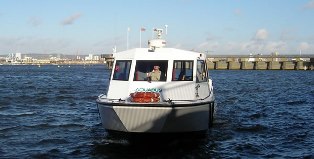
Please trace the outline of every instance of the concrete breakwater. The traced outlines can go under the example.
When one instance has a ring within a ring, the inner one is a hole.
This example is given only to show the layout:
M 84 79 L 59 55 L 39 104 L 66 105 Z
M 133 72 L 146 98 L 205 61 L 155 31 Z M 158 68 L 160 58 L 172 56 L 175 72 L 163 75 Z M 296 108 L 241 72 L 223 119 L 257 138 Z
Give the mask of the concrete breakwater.
M 277 55 L 273 54 L 271 55 L 216 55 L 212 55 L 208 57 L 207 61 L 208 69 L 227 70 L 314 70 L 314 54 L 296 55 Z
M 296 61 L 207 61 L 208 69 L 225 70 L 314 70 L 314 62 Z

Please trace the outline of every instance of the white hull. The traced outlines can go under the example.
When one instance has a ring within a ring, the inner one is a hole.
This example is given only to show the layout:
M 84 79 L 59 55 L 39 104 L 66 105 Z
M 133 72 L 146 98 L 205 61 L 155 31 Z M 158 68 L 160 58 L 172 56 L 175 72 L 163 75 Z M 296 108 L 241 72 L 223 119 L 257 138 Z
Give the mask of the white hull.
M 121 105 L 111 106 L 110 104 L 102 103 L 98 101 L 98 107 L 102 123 L 105 129 L 126 132 L 131 132 L 158 133 L 181 132 L 189 132 L 202 131 L 207 130 L 213 119 L 212 114 L 213 116 L 214 107 L 213 103 L 204 103 L 195 106 L 191 105 L 181 105 L 183 106 L 167 105 L 160 106 L 154 105 L 137 105 L 119 106 Z

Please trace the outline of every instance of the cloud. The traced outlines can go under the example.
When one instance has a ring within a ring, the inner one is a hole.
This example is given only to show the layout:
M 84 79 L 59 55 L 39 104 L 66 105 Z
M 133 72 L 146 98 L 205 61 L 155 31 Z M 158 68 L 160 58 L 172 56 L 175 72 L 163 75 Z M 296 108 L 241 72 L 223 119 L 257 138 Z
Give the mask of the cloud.
M 266 45 L 265 50 L 268 52 L 280 51 L 278 50 L 282 51 L 287 50 L 288 46 L 289 45 L 285 42 L 281 41 L 271 41 L 273 42 L 268 42 Z
M 207 39 L 206 37 L 206 41 L 213 41 L 218 39 L 220 38 L 216 36 L 211 34 L 208 34 Z
M 241 45 L 241 49 L 242 51 L 255 52 L 264 52 L 267 47 L 268 44 L 266 40 L 267 40 L 268 36 L 268 31 L 265 29 L 258 29 L 255 34 L 251 40 L 247 42 L 245 42 Z
M 291 41 L 296 39 L 295 31 L 291 30 L 285 30 L 281 32 L 280 36 L 280 40 L 285 41 Z
M 270 40 L 268 30 L 264 29 L 259 29 L 253 34 L 251 39 L 244 40 L 226 41 L 226 37 L 218 38 L 214 38 L 213 36 L 209 35 L 205 37 L 203 42 L 200 42 L 198 46 L 196 47 L 196 51 L 204 52 L 207 51 L 214 55 L 247 55 L 253 53 L 254 55 L 259 54 L 269 55 L 273 52 L 277 52 L 282 55 L 289 54 L 293 54 L 298 53 L 300 49 L 303 54 L 308 54 L 312 53 L 314 49 L 314 45 L 311 39 L 309 39 L 299 43 L 297 43 L 297 39 L 295 30 L 291 29 L 287 29 L 282 31 L 280 35 L 280 39 L 276 40 Z
M 307 38 L 306 37 L 306 41 L 313 43 L 314 43 L 314 34 L 309 34 Z
M 261 29 L 257 30 L 257 31 L 254 37 L 253 36 L 253 40 L 266 40 L 268 37 L 268 31 L 265 29 Z
M 312 43 L 304 42 L 302 42 L 298 44 L 297 49 L 299 50 L 296 50 L 297 52 L 300 51 L 303 53 L 301 54 L 313 54 L 314 48 L 314 44 Z
M 32 17 L 29 19 L 29 23 L 34 27 L 36 27 L 42 24 L 42 20 L 40 18 L 36 17 Z
M 122 36 L 111 37 L 107 37 L 107 38 L 100 41 L 98 41 L 92 44 L 91 46 L 95 52 L 103 52 L 110 53 L 112 52 L 112 48 L 115 46 L 117 47 L 117 51 L 121 51 L 126 48 L 125 43 L 125 36 L 120 35 Z M 106 49 L 107 47 L 107 51 Z
M 267 40 L 269 35 L 267 29 L 260 29 L 256 31 L 256 32 L 253 36 L 253 38 L 247 41 L 224 41 L 225 38 L 217 39 L 206 38 L 204 42 L 199 44 L 197 48 L 200 51 L 208 51 L 208 50 L 212 52 L 212 54 L 226 54 L 224 55 L 233 54 L 247 54 L 251 53 L 258 54 L 269 54 L 275 51 L 282 53 L 290 53 L 295 51 L 295 45 L 292 45 L 292 44 L 282 40 L 274 41 Z M 306 44 L 304 44 L 303 48 L 306 48 Z
M 217 50 L 219 47 L 219 42 L 218 42 L 221 38 L 214 35 L 210 33 L 207 33 L 207 36 L 204 42 L 202 42 L 196 46 L 198 47 L 194 48 L 197 50 L 203 50 L 207 51 L 211 50 L 209 51 Z
M 76 14 L 70 16 L 64 19 L 61 23 L 63 26 L 67 25 L 71 25 L 72 24 L 78 19 L 82 16 L 81 15 L 80 13 L 76 13 Z
M 310 1 L 303 6 L 303 9 L 314 9 L 314 0 L 312 0 Z
M 235 15 L 240 16 L 242 15 L 242 10 L 240 9 L 235 9 L 234 12 Z
M 310 45 L 309 43 L 305 42 L 301 42 L 298 47 L 299 50 L 309 50 L 311 46 Z
M 73 50 L 71 46 L 73 42 L 68 40 L 63 39 L 47 38 L 28 36 L 24 36 L 22 37 L 0 37 L 0 54 L 5 54 L 14 52 L 31 53 L 53 53 L 60 52 L 67 53 Z
M 286 42 L 280 41 L 268 41 L 266 42 L 250 41 L 242 44 L 241 49 L 242 53 L 246 53 L 245 52 L 257 54 L 257 53 L 262 54 L 269 54 L 272 52 L 284 52 L 291 51 L 288 44 Z
M 260 52 L 264 50 L 266 44 L 264 42 L 254 41 L 256 40 L 251 40 L 251 41 L 243 43 L 241 47 L 242 52 L 243 51 L 250 52 Z

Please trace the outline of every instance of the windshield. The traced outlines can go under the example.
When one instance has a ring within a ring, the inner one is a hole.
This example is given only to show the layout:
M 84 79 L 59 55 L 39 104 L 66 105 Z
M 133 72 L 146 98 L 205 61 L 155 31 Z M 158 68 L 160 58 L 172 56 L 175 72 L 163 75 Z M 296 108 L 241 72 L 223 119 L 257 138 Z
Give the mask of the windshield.
M 129 77 L 130 70 L 132 61 L 130 60 L 117 60 L 114 68 L 113 80 L 119 80 L 128 81 Z
M 155 81 L 166 81 L 167 74 L 168 62 L 167 60 L 137 60 L 134 74 L 134 81 L 150 81 L 148 82 Z

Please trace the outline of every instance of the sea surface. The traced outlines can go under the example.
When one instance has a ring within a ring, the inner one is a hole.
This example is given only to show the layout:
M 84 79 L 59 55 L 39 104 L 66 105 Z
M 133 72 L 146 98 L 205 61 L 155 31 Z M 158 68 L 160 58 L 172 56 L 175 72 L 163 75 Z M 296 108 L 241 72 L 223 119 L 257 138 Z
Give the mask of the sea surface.
M 214 86 L 217 106 L 213 128 L 203 135 L 196 134 L 141 136 L 132 139 L 127 134 L 110 133 L 106 132 L 101 125 L 96 103 L 95 101 L 98 95 L 106 92 L 109 80 L 110 71 L 103 65 L 89 66 L 59 66 L 54 65 L 46 66 L 7 66 L 1 65 L 0 73 L 0 158 L 120 158 L 242 158 L 314 158 L 314 71 L 274 71 L 240 70 L 236 71 L 226 70 L 215 70 L 209 71 L 214 82 Z

